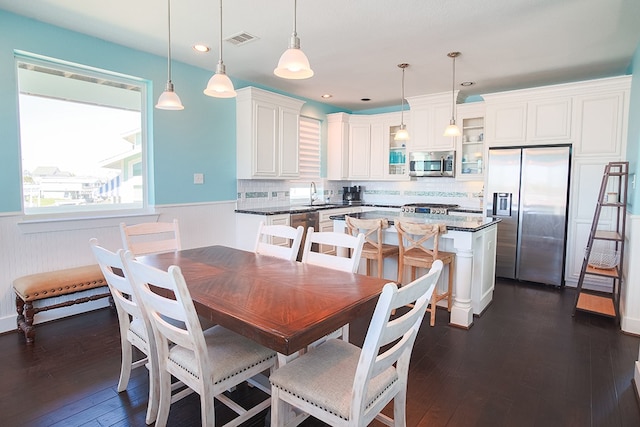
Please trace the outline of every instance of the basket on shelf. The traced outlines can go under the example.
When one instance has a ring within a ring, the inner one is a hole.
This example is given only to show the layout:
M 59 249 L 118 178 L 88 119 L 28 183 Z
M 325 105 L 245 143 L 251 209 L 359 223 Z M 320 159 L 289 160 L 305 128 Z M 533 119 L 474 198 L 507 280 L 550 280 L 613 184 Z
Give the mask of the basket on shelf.
M 610 250 L 594 251 L 592 250 L 588 261 L 588 265 L 595 268 L 602 269 L 613 269 L 618 265 L 619 261 L 619 251 L 615 250 Z

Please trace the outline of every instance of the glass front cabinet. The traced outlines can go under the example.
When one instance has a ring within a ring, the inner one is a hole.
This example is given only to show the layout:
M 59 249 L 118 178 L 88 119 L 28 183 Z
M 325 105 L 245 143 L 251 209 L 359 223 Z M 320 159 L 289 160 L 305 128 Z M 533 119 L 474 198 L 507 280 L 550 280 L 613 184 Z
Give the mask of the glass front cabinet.
M 484 105 L 475 106 L 471 104 L 468 107 L 465 105 L 458 106 L 458 124 L 461 128 L 462 136 L 458 137 L 457 170 L 456 175 L 458 179 L 483 179 L 485 155 L 484 144 Z
M 400 127 L 399 123 L 398 125 L 392 125 L 388 126 L 389 131 L 387 135 L 389 150 L 387 174 L 389 178 L 401 178 L 403 179 L 407 177 L 407 158 L 408 156 L 406 144 L 407 141 L 396 141 L 394 138 Z

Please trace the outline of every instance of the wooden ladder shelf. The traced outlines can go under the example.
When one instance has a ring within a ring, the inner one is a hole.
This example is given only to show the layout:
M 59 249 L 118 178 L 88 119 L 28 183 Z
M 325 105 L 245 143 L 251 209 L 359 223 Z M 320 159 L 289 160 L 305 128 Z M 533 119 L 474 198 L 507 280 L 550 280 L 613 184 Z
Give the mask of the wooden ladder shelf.
M 579 310 L 612 317 L 619 321 L 620 317 L 619 307 L 622 278 L 622 269 L 624 257 L 628 172 L 629 162 L 610 162 L 605 167 L 596 207 L 579 278 L 574 311 Z M 611 279 L 611 292 L 599 292 L 583 289 L 585 277 Z M 610 224 L 604 229 L 600 221 L 603 208 L 607 208 L 612 212 Z

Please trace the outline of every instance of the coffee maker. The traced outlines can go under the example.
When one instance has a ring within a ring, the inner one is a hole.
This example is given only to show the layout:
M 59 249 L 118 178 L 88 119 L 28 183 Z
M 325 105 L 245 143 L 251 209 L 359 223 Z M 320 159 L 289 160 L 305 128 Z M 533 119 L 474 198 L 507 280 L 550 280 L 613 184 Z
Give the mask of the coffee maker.
M 362 202 L 361 197 L 361 193 L 362 189 L 361 186 L 352 186 L 348 187 L 343 187 L 343 204 L 348 205 L 360 205 Z

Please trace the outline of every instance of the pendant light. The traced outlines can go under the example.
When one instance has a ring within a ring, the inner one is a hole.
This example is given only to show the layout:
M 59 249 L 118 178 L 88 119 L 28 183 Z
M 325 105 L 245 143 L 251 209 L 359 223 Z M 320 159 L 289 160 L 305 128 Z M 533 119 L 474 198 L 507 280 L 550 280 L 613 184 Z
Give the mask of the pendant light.
M 406 141 L 410 139 L 408 132 L 405 127 L 403 119 L 404 105 L 405 98 L 404 93 L 404 81 L 405 69 L 410 65 L 406 63 L 402 63 L 397 66 L 402 69 L 402 86 L 401 103 L 402 107 L 401 108 L 401 122 L 400 129 L 396 133 L 394 137 L 394 141 Z
M 170 19 L 171 13 L 170 0 L 168 0 L 168 56 L 167 54 L 168 62 L 168 77 L 165 89 L 165 91 L 161 94 L 155 107 L 159 109 L 170 110 L 183 110 L 184 108 L 179 97 L 174 90 L 174 86 L 171 80 L 171 17 Z
M 460 55 L 460 52 L 449 52 L 447 56 L 453 59 L 453 65 L 452 88 L 452 116 L 449 124 L 445 130 L 443 136 L 450 136 L 452 137 L 461 136 L 461 132 L 459 128 L 456 124 L 455 113 L 456 106 L 455 97 L 455 61 L 456 57 Z
M 210 79 L 204 92 L 205 95 L 220 98 L 232 98 L 236 96 L 236 92 L 230 79 L 226 74 L 226 69 L 222 57 L 223 40 L 222 39 L 222 0 L 219 1 L 220 9 L 220 26 L 219 49 L 219 60 L 216 68 L 216 72 Z
M 276 76 L 287 79 L 304 79 L 312 77 L 314 73 L 305 54 L 300 48 L 300 40 L 297 35 L 296 28 L 297 0 L 294 0 L 294 10 L 293 31 L 288 48 L 282 55 L 274 72 Z

